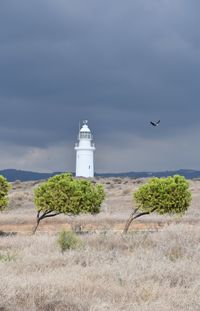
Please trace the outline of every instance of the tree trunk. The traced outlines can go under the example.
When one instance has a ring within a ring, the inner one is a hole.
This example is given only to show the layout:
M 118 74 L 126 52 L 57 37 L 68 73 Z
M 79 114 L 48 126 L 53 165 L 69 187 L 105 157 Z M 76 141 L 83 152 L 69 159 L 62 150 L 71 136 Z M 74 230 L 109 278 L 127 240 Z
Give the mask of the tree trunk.
M 37 220 L 37 224 L 36 225 L 33 229 L 32 233 L 35 234 L 36 231 L 39 225 L 39 222 L 41 221 Z
M 143 212 L 136 214 L 138 210 L 138 208 L 133 211 L 130 216 L 125 225 L 123 232 L 123 234 L 126 234 L 127 233 L 130 226 L 133 220 L 145 215 L 147 215 L 153 212 L 158 208 L 156 207 L 157 208 L 153 208 L 151 211 L 147 212 Z
M 39 225 L 41 218 L 39 216 L 39 211 L 37 214 L 37 220 L 36 225 L 33 229 L 32 233 L 35 234 L 36 231 Z
M 35 234 L 36 231 L 38 227 L 41 220 L 45 218 L 53 217 L 60 214 L 61 213 L 57 212 L 51 214 L 51 211 L 48 211 L 44 212 L 40 217 L 40 212 L 37 213 L 37 221 L 36 225 L 33 229 L 32 233 Z
M 133 220 L 134 219 L 132 213 L 131 215 L 127 221 L 124 228 L 123 233 L 124 234 L 126 234 L 127 233 L 130 226 Z

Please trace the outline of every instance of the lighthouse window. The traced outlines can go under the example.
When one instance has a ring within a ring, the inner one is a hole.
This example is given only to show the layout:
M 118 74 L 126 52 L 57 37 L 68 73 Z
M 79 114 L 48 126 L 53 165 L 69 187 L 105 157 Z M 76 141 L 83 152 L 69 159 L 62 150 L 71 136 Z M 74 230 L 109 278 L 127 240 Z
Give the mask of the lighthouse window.
M 80 134 L 80 138 L 86 138 L 90 139 L 91 138 L 91 134 L 87 132 L 81 132 Z

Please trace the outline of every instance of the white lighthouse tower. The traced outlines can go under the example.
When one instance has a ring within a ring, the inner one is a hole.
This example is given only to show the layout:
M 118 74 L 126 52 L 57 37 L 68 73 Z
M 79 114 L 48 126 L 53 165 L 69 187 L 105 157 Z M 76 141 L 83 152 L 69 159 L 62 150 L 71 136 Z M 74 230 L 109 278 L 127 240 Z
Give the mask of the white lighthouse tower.
M 76 176 L 83 177 L 94 177 L 94 161 L 93 156 L 95 148 L 91 132 L 87 124 L 89 122 L 86 120 L 82 122 L 84 123 L 83 124 L 79 131 L 78 138 L 78 143 L 75 144 L 76 156 Z

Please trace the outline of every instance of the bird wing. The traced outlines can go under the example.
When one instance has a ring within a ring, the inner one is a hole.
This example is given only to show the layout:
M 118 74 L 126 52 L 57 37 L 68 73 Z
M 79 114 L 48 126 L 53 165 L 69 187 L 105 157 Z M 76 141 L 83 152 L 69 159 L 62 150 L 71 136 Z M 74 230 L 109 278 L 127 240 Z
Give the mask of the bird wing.
M 157 125 L 153 122 L 150 122 L 151 125 L 155 126 Z
M 159 120 L 155 123 L 158 124 L 160 123 L 160 120 Z

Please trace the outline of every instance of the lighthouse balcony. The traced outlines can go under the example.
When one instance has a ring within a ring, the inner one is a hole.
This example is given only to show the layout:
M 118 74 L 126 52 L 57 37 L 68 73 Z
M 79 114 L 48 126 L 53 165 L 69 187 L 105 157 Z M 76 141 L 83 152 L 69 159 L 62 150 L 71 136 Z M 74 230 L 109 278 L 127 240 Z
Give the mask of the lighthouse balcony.
M 76 151 L 78 149 L 91 149 L 95 150 L 95 144 L 89 141 L 87 143 L 81 142 L 75 143 L 75 147 Z

